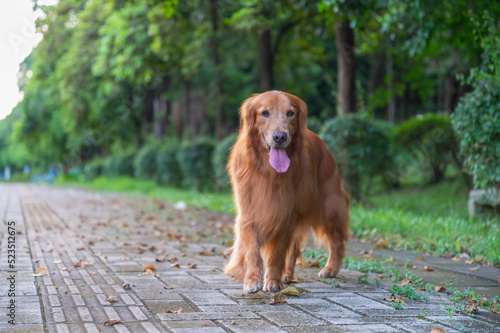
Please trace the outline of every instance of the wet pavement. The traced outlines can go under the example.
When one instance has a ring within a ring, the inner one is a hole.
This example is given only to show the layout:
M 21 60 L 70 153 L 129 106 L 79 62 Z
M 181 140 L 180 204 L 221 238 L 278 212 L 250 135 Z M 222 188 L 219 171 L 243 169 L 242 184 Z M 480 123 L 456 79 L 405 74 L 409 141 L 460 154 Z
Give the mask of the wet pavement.
M 269 305 L 274 293 L 243 294 L 241 284 L 222 274 L 227 249 L 232 239 L 233 216 L 189 207 L 185 210 L 177 209 L 171 203 L 122 195 L 44 186 L 17 184 L 0 184 L 0 216 L 3 221 L 0 232 L 0 332 L 354 332 L 429 332 L 436 326 L 447 332 L 463 331 L 500 332 L 500 315 L 481 309 L 475 316 L 449 315 L 453 305 L 444 293 L 418 292 L 429 298 L 428 302 L 405 299 L 404 310 L 397 310 L 386 299 L 392 294 L 387 290 L 393 283 L 385 280 L 377 286 L 372 282 L 375 275 L 367 276 L 368 284 L 358 282 L 359 272 L 342 269 L 334 284 L 328 279 L 317 278 L 318 268 L 298 267 L 294 286 L 300 291 L 299 297 L 286 296 L 287 304 Z M 423 260 L 416 260 L 419 254 L 376 248 L 371 255 L 376 258 L 392 258 L 413 268 L 414 272 L 430 283 L 450 282 L 458 289 L 471 288 L 489 297 L 500 294 L 500 269 L 464 263 L 426 255 Z M 373 245 L 350 241 L 347 256 L 359 256 L 360 252 L 369 250 Z M 15 234 L 15 260 L 10 256 L 13 242 L 8 233 Z M 433 266 L 434 272 L 424 271 L 423 266 Z

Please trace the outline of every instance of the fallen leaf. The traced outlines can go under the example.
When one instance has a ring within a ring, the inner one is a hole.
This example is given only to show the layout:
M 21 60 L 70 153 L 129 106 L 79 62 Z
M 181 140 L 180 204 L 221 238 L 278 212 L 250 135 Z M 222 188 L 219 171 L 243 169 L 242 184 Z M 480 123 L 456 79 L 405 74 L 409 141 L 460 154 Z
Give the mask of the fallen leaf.
M 395 302 L 397 302 L 401 304 L 405 304 L 405 301 L 400 297 L 396 299 L 395 298 Z
M 417 256 L 416 260 L 420 261 L 424 261 L 424 257 L 419 255 L 420 256 Z
M 424 270 L 427 271 L 434 271 L 434 269 L 432 267 L 428 266 L 424 266 Z
M 98 257 L 98 256 L 102 255 L 102 251 L 97 251 L 99 252 L 94 253 L 94 257 Z
M 152 270 L 150 269 L 145 269 L 147 270 L 143 273 L 139 274 L 141 276 L 154 276 L 154 274 Z
M 111 326 L 117 324 L 125 324 L 120 320 L 112 319 L 114 320 L 107 320 L 102 324 L 106 326 L 106 325 Z
M 319 267 L 319 262 L 316 260 L 310 263 L 306 261 L 302 260 L 298 260 L 296 263 L 296 266 L 300 266 L 308 268 L 313 267 Z
M 170 262 L 174 262 L 178 260 L 178 258 L 176 257 L 174 257 L 168 260 Z
M 54 249 L 52 244 L 51 242 L 48 248 L 47 246 L 47 248 L 42 251 L 48 253 L 49 253 L 53 251 Z
M 296 287 L 292 286 L 290 286 L 288 287 L 282 291 L 280 292 L 283 293 L 284 295 L 291 296 L 299 296 L 299 292 Z
M 83 261 L 83 258 L 82 260 L 74 264 L 75 269 L 76 268 L 80 267 L 84 268 L 88 266 L 92 266 L 94 264 L 90 262 Z
M 183 309 L 182 308 L 178 308 L 180 309 L 176 312 L 179 313 L 183 313 Z
M 395 295 L 396 294 L 391 294 L 390 298 L 384 298 L 384 300 L 391 302 L 395 301 L 396 300 Z
M 477 271 L 480 267 L 480 265 L 478 265 L 478 266 L 473 268 L 469 268 L 470 271 Z
M 465 305 L 464 309 L 467 313 L 471 314 L 475 314 L 479 313 L 479 311 L 477 307 L 477 303 L 470 303 L 472 304 Z
M 405 277 L 401 282 L 401 283 L 403 286 L 409 284 L 413 283 L 411 279 Z
M 37 273 L 32 275 L 34 276 L 44 276 L 48 274 L 48 272 L 46 268 L 42 267 L 40 268 L 35 272 Z
M 130 284 L 128 283 L 123 283 L 122 288 L 126 290 L 130 290 L 131 288 Z
M 112 295 L 108 296 L 105 300 L 105 301 L 112 302 L 110 303 L 118 302 L 118 298 L 117 296 L 113 296 Z
M 32 259 L 33 264 L 34 263 L 38 263 L 39 261 L 39 259 Z M 500 279 L 499 282 L 500 284 Z
M 155 261 L 158 262 L 164 262 L 168 259 L 167 258 L 166 256 L 163 256 L 155 258 Z
M 215 248 L 212 248 L 208 249 L 204 249 L 198 253 L 200 254 L 198 255 L 214 255 L 215 253 Z
M 86 250 L 85 249 L 85 247 L 80 247 L 75 250 L 80 251 Z
M 497 305 L 498 301 L 497 300 L 493 301 L 493 302 L 491 306 L 491 311 L 496 314 L 500 314 L 500 308 L 497 308 Z
M 436 327 L 434 327 L 431 331 L 430 333 L 441 333 L 444 331 L 440 328 Z
M 69 273 L 70 269 L 69 271 L 68 267 L 65 266 L 61 268 L 60 269 L 61 273 L 63 271 L 68 271 Z
M 162 288 L 169 290 L 175 289 L 175 287 L 173 286 L 165 286 Z
M 227 257 L 231 255 L 233 251 L 233 248 L 232 247 L 228 247 L 224 249 L 219 252 L 219 255 L 221 255 L 225 257 Z
M 270 305 L 283 304 L 287 304 L 287 302 L 284 295 L 281 293 L 276 293 L 273 298 L 269 304 Z
M 178 263 L 174 263 L 176 264 L 171 264 L 171 268 L 172 267 L 180 268 L 180 264 Z
M 91 246 L 95 245 L 95 242 L 94 241 L 90 241 L 87 243 Z
M 384 240 L 380 240 L 382 241 L 377 242 L 375 246 L 377 248 L 388 248 L 389 246 L 388 242 Z
M 435 292 L 442 292 L 446 291 L 446 287 L 442 286 L 443 285 L 439 286 L 437 284 L 434 288 Z
M 192 269 L 196 269 L 197 268 L 197 264 L 188 264 L 188 268 Z
M 164 313 L 183 313 L 183 309 L 181 308 L 180 308 L 176 311 L 168 310 L 168 309 L 163 312 Z
M 148 270 L 148 269 L 151 270 L 156 270 L 155 266 L 151 264 L 147 264 L 147 266 L 146 264 L 143 270 L 144 272 Z

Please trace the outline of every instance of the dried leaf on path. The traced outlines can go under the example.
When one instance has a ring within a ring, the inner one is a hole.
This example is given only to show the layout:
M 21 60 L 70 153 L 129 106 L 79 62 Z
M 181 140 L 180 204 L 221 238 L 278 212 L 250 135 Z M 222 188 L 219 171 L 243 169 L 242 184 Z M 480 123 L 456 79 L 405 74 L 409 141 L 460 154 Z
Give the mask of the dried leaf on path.
M 82 260 L 74 264 L 74 267 L 77 268 L 79 267 L 84 268 L 88 266 L 90 266 L 94 265 L 94 263 L 88 262 L 87 262 L 82 259 Z
M 410 279 L 405 277 L 401 282 L 401 283 L 403 286 L 408 284 L 412 284 L 414 282 Z
M 432 267 L 428 266 L 424 266 L 424 270 L 427 271 L 434 271 L 434 269 Z
M 444 331 L 440 328 L 436 327 L 434 327 L 431 331 L 430 333 L 441 333 Z
M 478 266 L 473 268 L 469 268 L 470 271 L 477 271 L 480 267 L 480 265 L 478 265 Z
M 34 276 L 44 276 L 48 274 L 48 272 L 46 268 L 42 267 L 40 268 L 35 272 L 37 273 L 32 275 Z
M 145 273 L 148 269 L 151 270 L 156 270 L 155 266 L 151 264 L 147 264 L 147 266 L 146 264 L 143 270 Z
M 210 256 L 215 254 L 215 247 L 208 249 L 203 249 L 203 250 L 199 252 L 199 255 L 203 255 Z
M 155 261 L 158 262 L 164 262 L 168 259 L 167 258 L 165 255 L 160 257 L 155 258 Z
M 125 324 L 120 320 L 112 319 L 114 320 L 107 320 L 102 324 L 106 326 L 106 325 L 111 326 L 117 324 Z
M 180 264 L 178 263 L 174 263 L 176 264 L 171 264 L 171 268 L 172 267 L 180 268 Z
M 500 308 L 497 307 L 498 300 L 497 302 L 496 300 L 494 301 L 493 302 L 491 306 L 491 311 L 496 314 L 500 314 Z
M 192 269 L 196 269 L 197 268 L 197 264 L 188 264 L 188 268 Z
M 285 298 L 285 296 L 280 292 L 278 293 L 276 293 L 273 298 L 269 304 L 270 305 L 282 304 L 286 304 L 288 303 Z
M 384 298 L 384 300 L 391 302 L 395 301 L 396 300 L 395 295 L 396 294 L 391 294 L 390 298 Z
M 434 288 L 434 291 L 437 292 L 444 292 L 446 291 L 446 287 L 442 286 L 443 285 L 439 286 L 437 284 Z
M 388 242 L 384 240 L 380 240 L 380 241 L 376 243 L 375 247 L 378 248 L 388 248 L 389 246 Z
M 318 261 L 316 260 L 310 263 L 306 261 L 302 260 L 298 260 L 296 263 L 296 266 L 300 266 L 308 268 L 314 267 L 318 267 L 320 266 Z
M 147 270 L 143 273 L 139 274 L 141 276 L 154 276 L 154 274 L 152 270 L 150 269 L 145 269 Z
M 419 255 L 420 256 L 417 256 L 416 260 L 420 261 L 424 261 L 424 257 Z
M 110 303 L 118 302 L 118 298 L 117 296 L 113 296 L 112 295 L 108 296 L 105 300 L 105 301 L 112 302 Z
M 131 288 L 130 284 L 128 283 L 123 283 L 122 288 L 126 290 L 130 290 Z
M 479 313 L 479 312 L 476 301 L 473 303 L 472 303 L 465 305 L 464 309 L 467 313 L 471 314 L 475 314 Z
M 280 292 L 283 293 L 284 295 L 291 296 L 299 296 L 300 293 L 299 292 L 296 287 L 292 286 L 290 286 L 288 287 L 282 291 Z

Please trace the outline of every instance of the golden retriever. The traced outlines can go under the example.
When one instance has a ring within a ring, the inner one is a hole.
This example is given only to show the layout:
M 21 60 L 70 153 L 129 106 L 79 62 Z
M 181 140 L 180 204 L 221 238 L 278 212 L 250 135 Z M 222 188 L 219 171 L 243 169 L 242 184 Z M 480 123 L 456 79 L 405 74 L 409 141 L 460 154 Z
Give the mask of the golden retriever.
M 231 151 L 228 163 L 228 170 L 237 212 L 235 226 L 235 239 L 231 256 L 225 268 L 225 273 L 244 283 L 244 291 L 248 293 L 260 291 L 280 291 L 285 283 L 290 283 L 293 279 L 296 260 L 301 254 L 302 242 L 310 228 L 314 230 L 315 239 L 323 241 L 328 249 L 329 255 L 326 265 L 319 273 L 319 277 L 335 277 L 340 270 L 345 253 L 345 243 L 348 239 L 349 199 L 341 184 L 341 179 L 336 162 L 325 143 L 313 132 L 306 128 L 307 105 L 296 96 L 280 91 L 270 91 L 260 94 L 256 94 L 244 101 L 240 109 L 240 125 L 239 136 Z

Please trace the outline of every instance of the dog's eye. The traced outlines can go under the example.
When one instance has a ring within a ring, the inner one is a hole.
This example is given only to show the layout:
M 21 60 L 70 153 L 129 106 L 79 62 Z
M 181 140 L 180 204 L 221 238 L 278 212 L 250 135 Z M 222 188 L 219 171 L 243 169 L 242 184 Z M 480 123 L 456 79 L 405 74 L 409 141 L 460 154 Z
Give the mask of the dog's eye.
M 293 117 L 295 113 L 292 111 L 288 111 L 286 114 L 287 117 Z
M 269 111 L 265 110 L 261 113 L 262 116 L 267 118 L 267 117 L 271 116 L 270 115 Z

